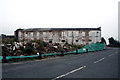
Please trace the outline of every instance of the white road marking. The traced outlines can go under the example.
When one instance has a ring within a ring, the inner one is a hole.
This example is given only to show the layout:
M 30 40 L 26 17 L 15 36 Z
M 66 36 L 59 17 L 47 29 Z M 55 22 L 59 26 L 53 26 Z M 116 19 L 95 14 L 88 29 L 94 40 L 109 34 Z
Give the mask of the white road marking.
M 109 56 L 109 57 L 115 54 L 111 54 L 107 56 Z
M 21 64 L 21 62 L 17 63 L 11 63 L 14 64 Z
M 8 63 L 3 64 L 6 65 L 8 65 Z
M 77 71 L 82 69 L 86 67 L 87 66 L 83 66 L 81 67 L 76 69 L 65 74 L 59 76 L 51 80 L 55 80 L 61 78 L 70 74 Z
M 34 60 L 37 61 L 42 61 L 40 60 Z
M 96 63 L 97 63 L 105 59 L 106 58 L 101 58 L 100 60 L 93 62 Z

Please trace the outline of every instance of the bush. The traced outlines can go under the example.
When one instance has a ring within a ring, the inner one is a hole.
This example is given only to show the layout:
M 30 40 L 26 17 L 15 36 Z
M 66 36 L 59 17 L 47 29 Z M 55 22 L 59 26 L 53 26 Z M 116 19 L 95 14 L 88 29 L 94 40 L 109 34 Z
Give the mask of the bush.
M 6 48 L 8 47 L 2 46 L 2 55 L 4 55 L 8 56 L 10 54 L 8 49 Z
M 21 48 L 24 54 L 30 54 L 28 55 L 34 54 L 35 50 L 31 43 L 28 43 L 25 49 L 24 50 L 22 46 Z

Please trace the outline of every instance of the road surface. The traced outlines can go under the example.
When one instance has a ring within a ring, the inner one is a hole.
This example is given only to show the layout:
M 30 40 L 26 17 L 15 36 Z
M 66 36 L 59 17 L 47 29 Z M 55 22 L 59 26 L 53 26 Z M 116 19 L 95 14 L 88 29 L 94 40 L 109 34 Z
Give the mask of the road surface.
M 53 80 L 65 78 L 118 78 L 118 49 L 116 48 L 109 48 L 106 50 L 94 52 L 92 52 L 81 54 L 74 55 L 76 54 L 68 55 L 66 55 L 62 57 L 60 57 L 60 56 L 48 59 L 37 60 L 33 61 L 28 61 L 18 62 L 10 63 L 6 63 L 1 66 L 3 67 L 2 76 L 4 78 L 51 78 Z

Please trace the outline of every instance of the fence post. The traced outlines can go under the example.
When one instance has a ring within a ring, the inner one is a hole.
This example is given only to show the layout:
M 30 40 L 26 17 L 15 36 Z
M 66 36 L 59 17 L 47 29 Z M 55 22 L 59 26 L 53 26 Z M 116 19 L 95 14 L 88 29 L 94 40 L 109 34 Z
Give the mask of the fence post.
M 88 49 L 86 49 L 86 53 L 88 53 Z
M 64 56 L 64 51 L 62 49 L 61 54 L 61 56 Z
M 39 59 L 42 59 L 41 52 L 39 54 Z
M 3 54 L 3 58 L 2 62 L 5 63 L 7 62 L 6 58 L 6 54 Z
M 78 49 L 76 49 L 76 54 L 78 54 Z

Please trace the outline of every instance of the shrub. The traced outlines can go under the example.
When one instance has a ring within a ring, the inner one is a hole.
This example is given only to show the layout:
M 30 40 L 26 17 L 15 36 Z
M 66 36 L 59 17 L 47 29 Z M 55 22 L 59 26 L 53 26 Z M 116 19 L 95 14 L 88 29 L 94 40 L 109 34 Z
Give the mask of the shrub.
M 26 54 L 30 54 L 28 55 L 34 54 L 35 50 L 31 43 L 30 44 L 29 42 L 24 50 L 22 46 L 21 48 L 25 55 Z
M 8 56 L 9 54 L 9 50 L 6 48 L 8 47 L 2 46 L 2 55 L 4 55 Z

